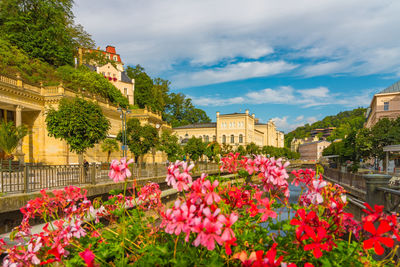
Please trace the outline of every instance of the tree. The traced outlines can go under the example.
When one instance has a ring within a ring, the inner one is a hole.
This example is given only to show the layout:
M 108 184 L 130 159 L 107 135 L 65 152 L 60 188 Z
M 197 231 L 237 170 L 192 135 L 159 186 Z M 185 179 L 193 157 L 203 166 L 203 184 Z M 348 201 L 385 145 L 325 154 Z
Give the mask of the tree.
M 138 162 L 139 159 L 153 148 L 157 146 L 159 141 L 157 129 L 151 125 L 147 125 L 141 126 L 139 120 L 135 118 L 132 118 L 127 121 L 126 135 L 127 143 L 130 151 L 134 154 L 135 162 Z M 122 132 L 119 132 L 116 139 L 122 142 Z
M 246 149 L 241 145 L 239 145 L 236 150 L 236 152 L 240 154 L 242 156 L 246 156 L 247 152 L 246 154 Z
M 233 148 L 230 144 L 226 143 L 223 143 L 221 147 L 221 155 L 224 156 L 225 156 L 231 152 L 233 152 Z
M 53 65 L 58 66 L 68 64 L 72 65 L 74 52 L 77 46 L 84 45 L 93 46 L 94 43 L 89 34 L 86 33 L 81 25 L 75 25 L 73 20 L 74 16 L 72 12 L 73 0 L 55 0 L 51 1 L 35 0 L 5 0 L 0 2 L 0 35 L 3 36 L 13 44 L 25 51 L 32 57 L 41 59 Z
M 54 137 L 58 139 L 65 140 L 68 144 L 71 152 L 76 152 L 79 156 L 79 163 L 83 164 L 83 153 L 89 148 L 94 147 L 95 144 L 105 139 L 111 126 L 109 121 L 103 114 L 99 105 L 93 102 L 77 97 L 73 99 L 63 98 L 60 102 L 58 110 L 51 108 L 47 111 L 46 123 L 49 136 Z
M 208 157 L 209 161 L 219 163 L 220 159 L 219 154 L 220 156 L 221 151 L 221 147 L 218 143 L 214 141 L 215 142 L 211 142 L 206 145 L 205 155 Z
M 171 162 L 177 160 L 182 153 L 183 152 L 181 147 L 178 142 L 178 137 L 174 134 L 173 134 L 171 130 L 167 129 L 162 132 L 159 144 L 159 150 L 164 151 L 167 155 L 169 161 Z
M 26 127 L 22 125 L 23 126 L 20 126 L 16 127 L 13 122 L 10 122 L 0 121 L 0 149 L 1 151 L 2 149 L 5 154 L 6 158 L 13 158 L 12 154 L 22 139 L 22 138 L 26 136 L 28 132 Z
M 246 151 L 248 155 L 257 155 L 259 152 L 260 151 L 259 146 L 252 142 L 246 145 Z
M 128 77 L 135 80 L 135 89 L 134 100 L 135 104 L 142 108 L 146 106 L 155 110 L 153 105 L 154 101 L 153 93 L 153 81 L 149 75 L 145 72 L 144 68 L 139 65 L 136 65 L 135 68 L 128 66 L 126 70 Z
M 191 99 L 186 97 L 183 93 L 171 93 L 168 98 L 164 109 L 163 118 L 174 127 L 186 125 L 194 123 L 204 123 L 212 121 L 203 110 L 195 108 L 191 101 Z
M 108 138 L 104 140 L 101 146 L 103 152 L 107 152 L 107 162 L 110 162 L 110 157 L 112 152 L 118 152 L 119 150 L 119 146 L 118 142 L 114 139 L 110 138 Z
M 194 137 L 190 138 L 184 148 L 184 152 L 189 155 L 189 158 L 195 161 L 196 161 L 205 153 L 206 147 L 204 143 L 202 142 L 201 138 L 197 138 Z

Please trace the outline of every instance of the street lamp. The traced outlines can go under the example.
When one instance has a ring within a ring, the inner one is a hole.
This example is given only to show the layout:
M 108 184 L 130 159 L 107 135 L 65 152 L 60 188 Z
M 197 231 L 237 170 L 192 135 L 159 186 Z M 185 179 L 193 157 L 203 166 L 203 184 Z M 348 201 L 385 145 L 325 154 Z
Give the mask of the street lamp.
M 117 110 L 122 113 L 121 114 L 120 116 L 122 124 L 122 147 L 123 157 L 127 157 L 127 142 L 126 125 L 126 119 L 127 115 L 125 114 L 129 114 L 132 112 L 128 109 L 124 109 L 120 107 L 117 108 Z
M 155 126 L 155 127 L 157 131 L 157 137 L 159 137 L 159 131 L 161 126 L 158 122 Z M 155 152 L 155 148 L 154 146 L 152 150 L 153 154 L 152 152 L 153 156 L 153 164 L 155 164 L 155 156 L 156 150 Z

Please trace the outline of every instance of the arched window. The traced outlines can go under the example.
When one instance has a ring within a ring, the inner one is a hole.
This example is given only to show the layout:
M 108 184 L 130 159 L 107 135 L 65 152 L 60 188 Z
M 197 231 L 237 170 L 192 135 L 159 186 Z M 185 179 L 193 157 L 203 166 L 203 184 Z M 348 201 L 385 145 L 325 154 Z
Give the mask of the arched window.
M 231 143 L 234 143 L 234 135 L 231 135 Z
M 213 141 L 216 142 L 216 137 L 217 136 L 213 135 Z
M 226 143 L 226 136 L 224 135 L 222 135 L 222 143 Z
M 243 136 L 241 133 L 239 136 L 239 143 L 243 143 Z
M 209 142 L 209 136 L 207 135 L 205 135 L 204 140 L 205 142 Z

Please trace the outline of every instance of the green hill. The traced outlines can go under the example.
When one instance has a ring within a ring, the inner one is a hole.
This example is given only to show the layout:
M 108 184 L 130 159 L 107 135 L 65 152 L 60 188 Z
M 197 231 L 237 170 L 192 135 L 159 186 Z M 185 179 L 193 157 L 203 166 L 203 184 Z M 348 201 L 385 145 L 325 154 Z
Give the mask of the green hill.
M 285 146 L 290 148 L 290 144 L 293 138 L 299 139 L 304 138 L 310 136 L 310 131 L 314 129 L 330 127 L 336 127 L 332 134 L 327 140 L 331 140 L 343 138 L 350 133 L 352 129 L 358 129 L 362 128 L 365 121 L 365 116 L 366 108 L 357 108 L 350 111 L 344 111 L 332 116 L 328 116 L 321 120 L 311 124 L 307 124 L 303 126 L 299 127 L 285 135 Z

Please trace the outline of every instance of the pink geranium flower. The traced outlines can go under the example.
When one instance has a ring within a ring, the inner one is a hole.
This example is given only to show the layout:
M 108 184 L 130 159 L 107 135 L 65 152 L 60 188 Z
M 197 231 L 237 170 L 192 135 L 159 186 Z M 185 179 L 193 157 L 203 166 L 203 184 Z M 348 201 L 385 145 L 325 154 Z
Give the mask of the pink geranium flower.
M 84 251 L 79 253 L 79 255 L 85 262 L 87 267 L 92 267 L 94 266 L 94 262 L 95 256 L 93 252 L 89 249 L 87 249 Z
M 109 176 L 114 182 L 125 181 L 125 179 L 131 177 L 132 174 L 131 173 L 128 167 L 129 164 L 133 163 L 133 159 L 132 159 L 127 162 L 126 159 L 127 158 L 123 158 L 119 161 L 117 160 L 113 160 L 111 163 L 110 169 Z

